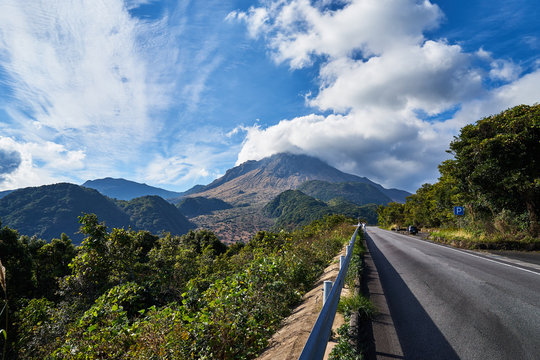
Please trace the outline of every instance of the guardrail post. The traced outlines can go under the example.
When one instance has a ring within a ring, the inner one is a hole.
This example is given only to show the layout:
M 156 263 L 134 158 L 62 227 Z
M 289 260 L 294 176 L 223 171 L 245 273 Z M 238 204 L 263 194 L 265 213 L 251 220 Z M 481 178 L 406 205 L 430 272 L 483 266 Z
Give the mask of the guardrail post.
M 327 299 L 330 294 L 333 284 L 333 282 L 331 281 L 324 281 L 323 290 L 323 307 Z
M 339 269 L 341 270 L 344 264 L 345 260 L 345 256 L 341 255 L 340 258 L 340 262 Z
M 352 254 L 352 250 L 355 242 L 356 237 L 360 227 L 358 226 L 351 239 L 351 243 L 347 248 L 347 255 L 341 265 L 342 266 L 333 284 L 331 281 L 325 281 L 323 291 L 323 307 L 318 317 L 298 360 L 322 360 L 324 356 L 326 347 L 331 333 L 331 329 L 340 297 L 341 291 Z

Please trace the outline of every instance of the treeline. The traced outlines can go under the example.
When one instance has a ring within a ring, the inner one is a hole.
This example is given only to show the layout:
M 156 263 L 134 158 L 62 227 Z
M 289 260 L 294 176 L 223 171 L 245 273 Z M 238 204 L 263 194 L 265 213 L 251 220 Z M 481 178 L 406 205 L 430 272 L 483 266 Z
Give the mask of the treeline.
M 275 233 L 260 232 L 247 244 L 224 245 L 211 231 L 202 230 L 179 236 L 156 236 L 146 231 L 135 231 L 115 228 L 110 231 L 92 214 L 81 217 L 81 231 L 86 238 L 78 248 L 65 236 L 50 243 L 19 235 L 15 230 L 5 227 L 0 230 L 0 255 L 4 270 L 2 311 L 0 315 L 0 345 L 6 359 L 245 359 L 254 358 L 265 346 L 282 319 L 313 284 L 325 267 L 350 236 L 352 222 L 341 216 L 331 216 L 296 231 Z
M 538 214 L 540 210 L 540 104 L 532 106 L 520 105 L 493 116 L 487 117 L 461 129 L 460 134 L 451 142 L 449 151 L 455 158 L 443 162 L 439 167 L 440 175 L 439 181 L 434 184 L 425 184 L 406 200 L 405 204 L 391 203 L 385 207 L 378 207 L 379 224 L 385 227 L 415 225 L 427 228 L 461 228 L 473 234 L 478 238 L 488 238 L 502 242 L 509 241 L 519 248 L 516 242 L 535 242 L 537 247 L 540 230 Z M 453 206 L 465 206 L 465 216 L 454 216 Z

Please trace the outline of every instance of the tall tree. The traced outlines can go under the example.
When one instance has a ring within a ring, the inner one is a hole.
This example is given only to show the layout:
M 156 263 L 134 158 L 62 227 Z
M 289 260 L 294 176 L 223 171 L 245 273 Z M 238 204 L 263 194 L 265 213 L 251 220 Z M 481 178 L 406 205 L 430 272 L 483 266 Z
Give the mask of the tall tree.
M 441 172 L 446 172 L 456 179 L 459 189 L 475 202 L 484 204 L 495 214 L 504 209 L 511 210 L 517 213 L 527 212 L 530 226 L 529 231 L 534 237 L 540 233 L 540 226 L 538 222 L 538 213 L 540 206 L 540 104 L 532 106 L 520 105 L 493 116 L 487 117 L 473 124 L 465 126 L 461 131 L 459 136 L 454 138 L 450 145 L 450 151 L 454 156 L 454 160 L 449 160 L 441 165 Z

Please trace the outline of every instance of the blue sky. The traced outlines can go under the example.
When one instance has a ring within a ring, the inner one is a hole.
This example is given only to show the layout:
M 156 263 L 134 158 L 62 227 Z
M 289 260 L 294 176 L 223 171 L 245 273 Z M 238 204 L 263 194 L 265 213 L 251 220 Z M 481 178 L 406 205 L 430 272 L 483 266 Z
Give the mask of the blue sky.
M 262 1 L 218 0 L 194 1 L 113 0 L 93 1 L 0 0 L 0 190 L 66 181 L 76 183 L 107 176 L 121 177 L 179 191 L 210 182 L 235 164 L 285 151 L 317 156 L 344 171 L 365 176 L 384 185 L 414 191 L 423 183 L 437 181 L 437 165 L 447 157 L 448 144 L 464 125 L 518 104 L 540 102 L 540 9 L 535 0 L 500 1 L 328 0 L 266 0 Z

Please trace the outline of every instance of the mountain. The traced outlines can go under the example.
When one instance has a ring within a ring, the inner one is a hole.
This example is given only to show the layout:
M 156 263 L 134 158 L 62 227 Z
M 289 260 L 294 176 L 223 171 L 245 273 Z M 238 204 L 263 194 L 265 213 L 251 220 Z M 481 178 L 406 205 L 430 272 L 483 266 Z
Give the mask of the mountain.
M 158 196 L 150 196 L 127 201 L 119 201 L 108 198 L 93 189 L 66 183 L 27 188 L 16 190 L 0 199 L 0 217 L 2 224 L 18 230 L 20 234 L 38 237 L 47 240 L 60 237 L 61 233 L 65 233 L 76 243 L 80 243 L 83 239 L 83 235 L 77 233 L 79 229 L 78 217 L 85 213 L 95 213 L 100 221 L 105 223 L 109 229 L 116 227 L 131 227 L 137 230 L 148 230 L 155 233 L 159 233 L 163 230 L 179 235 L 186 233 L 189 229 L 197 227 L 187 220 L 174 205 L 170 204 Z
M 354 182 L 370 184 L 393 201 L 404 202 L 409 193 L 405 191 L 396 189 L 387 189 L 367 178 L 345 173 L 316 158 L 305 155 L 296 155 L 288 153 L 281 153 L 256 161 L 248 161 L 227 171 L 225 175 L 202 188 L 196 194 L 197 196 L 218 198 L 232 204 L 245 203 L 266 203 L 285 190 L 296 189 L 306 181 L 315 180 L 320 180 L 332 183 Z
M 108 177 L 106 178 L 86 181 L 82 186 L 94 189 L 98 191 L 103 195 L 121 200 L 129 200 L 143 196 L 150 195 L 156 195 L 165 199 L 181 197 L 184 193 L 175 192 L 127 180 L 120 178 L 117 179 Z
M 320 200 L 327 202 L 335 198 L 342 198 L 354 204 L 359 205 L 372 204 L 385 205 L 393 200 L 390 197 L 386 195 L 376 187 L 370 184 L 357 182 L 331 183 L 326 181 L 316 180 L 312 180 L 301 184 L 297 189 L 308 195 Z
M 177 206 L 181 213 L 188 217 L 193 217 L 206 214 L 210 214 L 215 211 L 219 210 L 223 210 L 232 208 L 232 206 L 222 200 L 213 198 L 195 197 L 189 197 L 180 201 Z
M 327 203 L 333 213 L 338 214 L 342 214 L 354 218 L 360 218 L 364 220 L 371 225 L 376 225 L 378 222 L 378 215 L 377 210 L 380 205 L 372 204 L 358 205 L 348 201 L 342 198 L 334 198 Z
M 129 225 L 129 216 L 125 213 L 112 201 L 106 198 L 95 190 L 81 187 L 77 185 L 65 183 L 25 188 L 17 190 L 0 199 L 0 217 L 3 224 L 18 230 L 20 234 L 35 236 L 48 240 L 60 237 L 61 233 L 65 233 L 75 242 L 80 242 L 83 238 L 82 234 L 76 234 L 79 229 L 78 217 L 85 213 L 95 213 L 100 221 L 104 221 L 108 227 L 120 227 Z
M 323 202 L 315 199 L 297 190 L 288 190 L 280 194 L 266 205 L 263 209 L 265 214 L 273 218 L 277 218 L 274 227 L 278 229 L 284 228 L 289 229 L 299 225 L 306 225 L 315 220 L 322 218 L 326 215 L 331 214 L 329 207 Z
M 273 225 L 277 220 L 263 211 L 264 206 L 284 191 L 299 189 L 301 185 L 308 181 L 318 180 L 328 183 L 360 183 L 352 186 L 366 195 L 356 194 L 352 190 L 347 192 L 344 196 L 354 195 L 354 200 L 346 199 L 348 201 L 363 203 L 370 201 L 378 203 L 386 203 L 390 201 L 404 202 L 409 193 L 405 191 L 396 189 L 387 189 L 367 178 L 345 173 L 316 158 L 304 155 L 297 155 L 286 153 L 282 153 L 256 161 L 248 161 L 229 170 L 221 177 L 204 187 L 199 187 L 199 191 L 187 196 L 187 198 L 194 197 L 217 198 L 231 204 L 234 208 L 215 211 L 211 214 L 203 214 L 189 219 L 199 226 L 214 231 L 222 241 L 230 242 L 235 241 L 247 241 L 259 230 L 264 230 Z M 339 192 L 335 189 L 328 192 L 334 192 L 331 197 L 337 197 Z M 370 217 L 374 219 L 372 211 Z M 360 201 L 363 196 L 364 200 Z
M 155 196 L 146 196 L 133 199 L 129 201 L 119 200 L 117 202 L 118 206 L 130 217 L 130 223 L 135 230 L 147 230 L 154 234 L 159 234 L 163 232 L 169 232 L 173 234 L 183 234 L 196 227 L 173 205 L 162 198 L 154 195 Z
M 4 197 L 14 191 L 15 190 L 7 190 L 3 191 L 0 191 L 0 199 Z
M 285 229 L 292 229 L 298 226 L 306 225 L 315 220 L 322 219 L 325 215 L 334 214 L 341 214 L 355 218 L 362 218 L 370 224 L 376 224 L 378 219 L 377 211 L 378 205 L 374 204 L 364 205 L 360 206 L 341 198 L 337 198 L 333 199 L 327 203 L 314 198 L 298 190 L 288 190 L 278 195 L 263 208 L 263 212 L 267 215 L 275 219 L 275 225 L 272 227 L 276 230 Z

